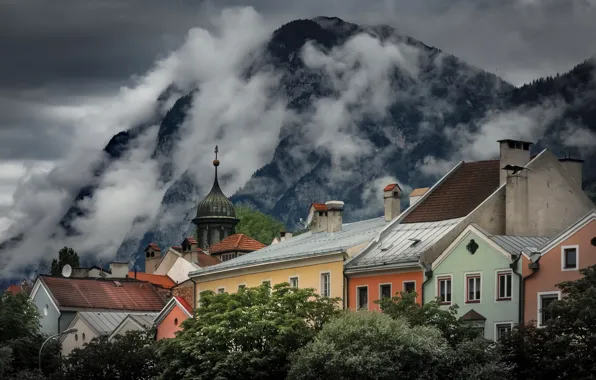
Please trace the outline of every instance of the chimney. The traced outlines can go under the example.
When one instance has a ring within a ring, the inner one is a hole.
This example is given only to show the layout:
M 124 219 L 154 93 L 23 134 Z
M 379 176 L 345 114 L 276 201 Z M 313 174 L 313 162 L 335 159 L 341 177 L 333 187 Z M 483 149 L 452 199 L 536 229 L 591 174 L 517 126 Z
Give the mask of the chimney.
M 114 261 L 110 262 L 109 267 L 111 273 L 110 278 L 121 278 L 123 279 L 127 277 L 128 273 L 128 267 L 129 263 L 125 261 Z
M 558 160 L 567 171 L 574 180 L 583 188 L 582 183 L 583 179 L 582 174 L 583 164 L 584 160 L 569 157 L 565 157 Z
M 533 143 L 524 141 L 508 139 L 498 140 L 500 147 L 500 184 L 506 184 L 508 172 L 503 168 L 507 165 L 524 167 L 530 160 L 530 147 Z
M 285 236 L 286 232 L 285 231 L 281 231 L 280 234 L 279 241 L 281 242 L 285 240 Z
M 161 250 L 156 243 L 150 243 L 145 250 L 146 257 L 145 258 L 145 273 L 152 274 L 154 273 L 161 260 Z
M 327 201 L 325 204 L 328 210 L 327 223 L 327 232 L 331 233 L 338 232 L 342 231 L 342 217 L 344 205 L 344 201 Z
M 328 208 L 325 204 L 319 203 L 312 203 L 309 209 L 308 227 L 312 233 L 315 233 L 327 231 Z
M 385 221 L 388 222 L 392 220 L 397 217 L 400 213 L 400 202 L 402 190 L 397 183 L 393 183 L 386 186 L 383 191 L 384 205 L 384 213 Z
M 427 187 L 423 188 L 417 188 L 412 191 L 409 196 L 410 207 L 411 206 L 418 202 L 422 196 L 430 189 Z
M 292 232 L 285 232 L 285 240 L 290 240 L 288 239 L 292 238 L 293 234 Z

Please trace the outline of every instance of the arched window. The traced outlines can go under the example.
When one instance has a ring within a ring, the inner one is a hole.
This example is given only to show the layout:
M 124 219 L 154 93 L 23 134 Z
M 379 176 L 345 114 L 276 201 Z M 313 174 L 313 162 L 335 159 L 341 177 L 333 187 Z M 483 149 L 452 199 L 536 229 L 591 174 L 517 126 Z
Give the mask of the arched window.
M 85 333 L 83 333 L 82 336 L 82 340 L 85 341 L 86 337 Z
M 174 323 L 177 327 L 178 323 L 178 319 L 176 317 L 174 320 Z
M 75 341 L 78 341 L 78 334 L 75 334 Z

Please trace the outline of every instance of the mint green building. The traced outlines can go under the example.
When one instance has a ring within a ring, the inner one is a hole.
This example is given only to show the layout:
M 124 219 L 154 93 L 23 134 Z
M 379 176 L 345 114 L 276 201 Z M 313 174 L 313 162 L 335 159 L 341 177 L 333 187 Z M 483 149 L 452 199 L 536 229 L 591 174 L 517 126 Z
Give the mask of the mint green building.
M 445 308 L 457 304 L 464 319 L 483 331 L 486 338 L 495 340 L 519 321 L 519 297 L 521 265 L 516 259 L 522 249 L 534 243 L 534 238 L 503 236 L 491 236 L 474 224 L 470 224 L 432 264 L 432 271 L 424 286 L 424 302 L 430 302 L 439 296 Z

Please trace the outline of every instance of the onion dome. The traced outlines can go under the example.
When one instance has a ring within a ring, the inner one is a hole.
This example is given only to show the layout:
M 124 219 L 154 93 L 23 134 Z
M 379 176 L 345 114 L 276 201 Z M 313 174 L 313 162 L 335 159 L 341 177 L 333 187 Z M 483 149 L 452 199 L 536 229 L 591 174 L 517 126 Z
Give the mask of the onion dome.
M 213 185 L 211 190 L 203 200 L 198 205 L 196 219 L 236 219 L 235 211 L 233 203 L 223 194 L 218 182 L 217 169 L 220 163 L 217 157 L 218 149 L 216 145 L 215 152 L 216 158 L 213 162 L 215 169 L 215 176 Z

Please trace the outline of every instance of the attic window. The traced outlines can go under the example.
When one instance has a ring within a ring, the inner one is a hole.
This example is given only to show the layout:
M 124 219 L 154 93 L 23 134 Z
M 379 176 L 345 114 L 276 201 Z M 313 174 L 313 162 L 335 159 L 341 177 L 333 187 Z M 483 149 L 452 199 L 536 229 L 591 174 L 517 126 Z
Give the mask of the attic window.
M 478 244 L 473 240 L 475 239 L 471 239 L 466 248 L 471 254 L 474 254 L 477 250 L 479 248 Z
M 596 246 L 596 237 L 595 237 L 591 239 L 591 244 L 594 246 Z

